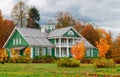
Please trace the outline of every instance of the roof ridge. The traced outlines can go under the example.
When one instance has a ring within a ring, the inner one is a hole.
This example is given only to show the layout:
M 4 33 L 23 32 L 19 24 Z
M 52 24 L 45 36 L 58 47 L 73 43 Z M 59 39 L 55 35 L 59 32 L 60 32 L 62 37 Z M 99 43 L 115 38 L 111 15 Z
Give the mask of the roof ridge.
M 31 28 L 23 27 L 14 27 L 17 29 L 28 29 L 37 30 L 41 30 L 36 28 Z

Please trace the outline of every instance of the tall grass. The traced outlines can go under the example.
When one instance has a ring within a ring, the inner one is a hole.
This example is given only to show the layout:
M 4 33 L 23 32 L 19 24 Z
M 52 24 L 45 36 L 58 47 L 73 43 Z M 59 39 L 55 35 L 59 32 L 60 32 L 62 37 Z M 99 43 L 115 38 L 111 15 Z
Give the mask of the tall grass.
M 0 77 L 86 77 L 88 73 L 89 74 L 98 74 L 99 76 L 110 75 L 119 75 L 120 73 L 120 65 L 117 65 L 116 68 L 95 68 L 94 65 L 90 64 L 81 64 L 80 67 L 76 67 L 72 68 L 68 67 L 69 68 L 63 67 L 57 67 L 57 65 L 55 64 L 50 63 L 48 64 L 43 63 L 41 64 L 31 63 L 21 64 L 23 63 L 19 64 L 15 64 L 13 63 L 7 64 L 8 63 L 4 64 L 0 64 Z M 92 77 L 91 75 L 90 77 Z

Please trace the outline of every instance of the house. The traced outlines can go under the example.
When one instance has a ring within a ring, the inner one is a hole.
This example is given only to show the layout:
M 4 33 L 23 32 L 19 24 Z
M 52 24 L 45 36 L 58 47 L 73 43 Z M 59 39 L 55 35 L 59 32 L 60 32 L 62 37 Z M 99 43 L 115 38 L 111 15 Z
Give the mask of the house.
M 3 48 L 6 48 L 7 52 L 9 55 L 9 57 L 12 57 L 11 51 L 13 47 L 14 49 L 17 53 L 17 54 L 22 55 L 24 55 L 24 50 L 28 47 L 30 47 L 30 57 L 33 58 L 36 56 L 43 55 L 49 55 L 59 57 L 63 57 L 68 56 L 66 57 L 71 57 L 72 55 L 70 51 L 71 47 L 78 42 L 83 41 L 85 42 L 86 51 L 85 52 L 85 56 L 88 57 L 98 57 L 98 52 L 97 48 L 96 48 L 92 45 L 80 34 L 72 27 L 61 28 L 59 29 L 55 29 L 48 33 L 47 33 L 44 31 L 40 32 L 42 31 L 40 29 L 24 28 L 19 28 L 15 27 L 8 39 L 4 45 Z

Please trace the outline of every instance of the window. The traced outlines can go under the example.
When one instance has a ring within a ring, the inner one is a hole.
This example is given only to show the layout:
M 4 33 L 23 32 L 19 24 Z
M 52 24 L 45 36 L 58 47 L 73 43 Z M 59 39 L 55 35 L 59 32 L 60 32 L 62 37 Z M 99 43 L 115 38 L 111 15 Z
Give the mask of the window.
M 66 46 L 67 44 L 67 40 L 65 39 L 61 39 L 61 44 Z
M 64 48 L 62 48 L 62 57 L 68 56 L 67 55 L 67 50 Z
M 35 48 L 35 55 L 38 56 L 39 54 L 39 48 Z
M 46 55 L 46 48 L 42 48 L 42 54 L 43 56 Z
M 15 45 L 15 39 L 13 39 L 13 45 Z
M 51 55 L 51 47 L 48 47 L 48 55 L 52 56 Z
M 71 29 L 68 33 L 68 35 L 74 35 L 74 33 Z
M 73 39 L 69 39 L 69 44 L 70 46 L 73 45 Z
M 16 39 L 16 45 L 18 45 L 18 39 Z
M 91 49 L 91 57 L 93 57 L 93 49 Z
M 59 48 L 56 48 L 56 56 L 59 57 Z
M 90 51 L 91 50 L 87 49 L 86 53 L 87 54 L 85 55 L 90 57 Z
M 19 38 L 19 44 L 21 44 L 21 38 Z
M 56 43 L 54 44 L 59 45 L 59 39 L 56 39 Z

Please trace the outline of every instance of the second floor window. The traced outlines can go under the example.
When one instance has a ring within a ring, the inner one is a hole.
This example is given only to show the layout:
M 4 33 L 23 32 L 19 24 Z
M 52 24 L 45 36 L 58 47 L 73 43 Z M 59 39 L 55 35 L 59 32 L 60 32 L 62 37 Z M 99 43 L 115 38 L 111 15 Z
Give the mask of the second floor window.
M 18 45 L 22 43 L 22 42 L 21 38 L 13 38 L 13 45 Z

